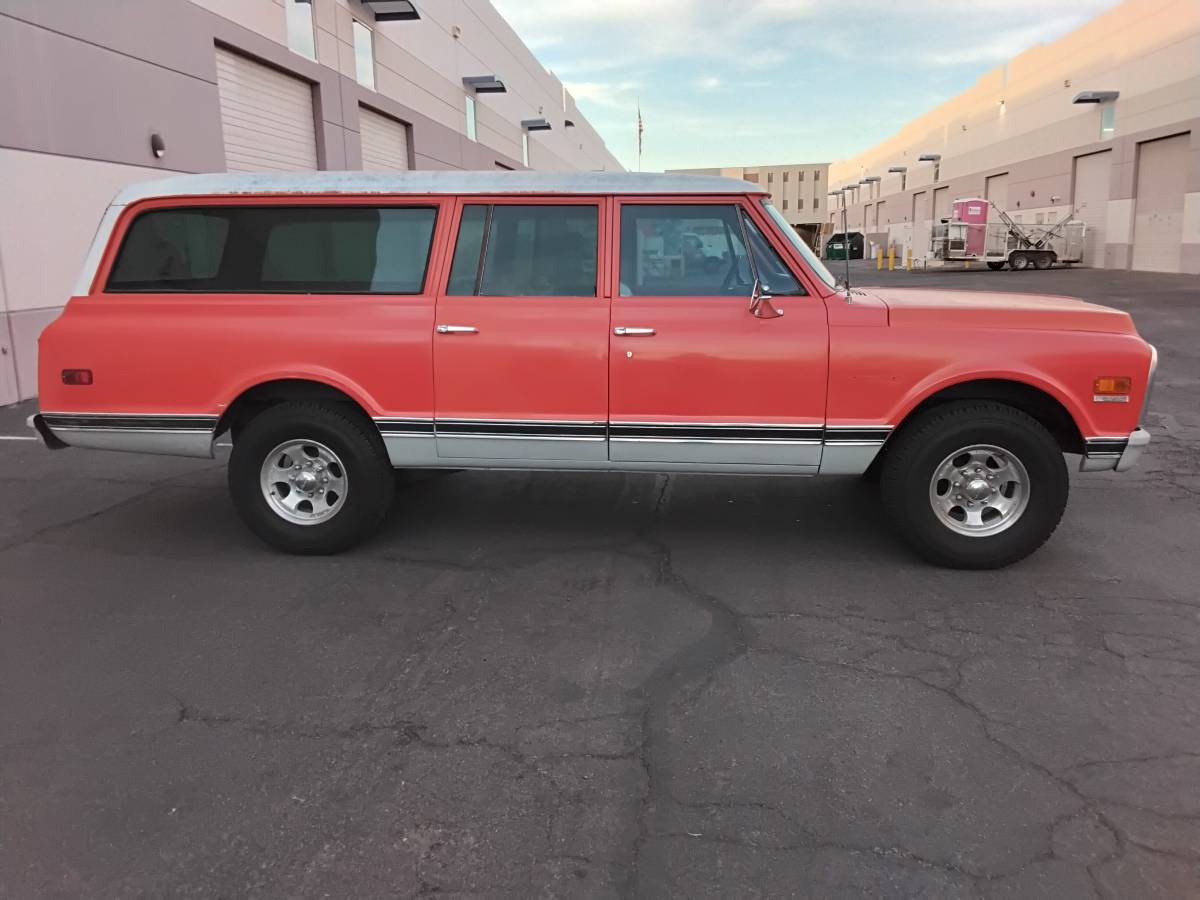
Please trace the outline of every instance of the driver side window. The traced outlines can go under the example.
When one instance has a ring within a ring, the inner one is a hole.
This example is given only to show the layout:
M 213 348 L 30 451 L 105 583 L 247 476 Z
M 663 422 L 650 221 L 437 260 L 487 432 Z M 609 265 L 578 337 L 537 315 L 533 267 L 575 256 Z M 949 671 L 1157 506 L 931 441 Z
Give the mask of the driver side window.
M 754 278 L 739 218 L 739 208 L 733 204 L 697 205 L 693 204 L 622 205 L 620 252 L 620 292 L 622 296 L 750 296 Z

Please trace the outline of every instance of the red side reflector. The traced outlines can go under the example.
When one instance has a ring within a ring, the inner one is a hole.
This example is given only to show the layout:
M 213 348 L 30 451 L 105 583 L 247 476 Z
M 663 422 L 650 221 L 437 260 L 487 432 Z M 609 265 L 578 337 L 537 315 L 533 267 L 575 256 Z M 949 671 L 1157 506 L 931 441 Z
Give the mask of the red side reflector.
M 62 382 L 67 385 L 80 385 L 85 386 L 93 384 L 93 372 L 89 369 L 64 369 L 62 372 Z

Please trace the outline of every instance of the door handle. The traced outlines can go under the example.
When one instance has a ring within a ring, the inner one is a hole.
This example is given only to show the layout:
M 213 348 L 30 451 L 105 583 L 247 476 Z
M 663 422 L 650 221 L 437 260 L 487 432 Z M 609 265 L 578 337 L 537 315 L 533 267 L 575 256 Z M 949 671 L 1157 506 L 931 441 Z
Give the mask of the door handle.
M 654 336 L 656 332 L 655 328 L 641 327 L 631 327 L 619 326 L 614 328 L 613 333 L 617 336 Z
M 437 334 L 474 334 L 478 333 L 478 328 L 471 326 L 449 325 L 436 325 Z

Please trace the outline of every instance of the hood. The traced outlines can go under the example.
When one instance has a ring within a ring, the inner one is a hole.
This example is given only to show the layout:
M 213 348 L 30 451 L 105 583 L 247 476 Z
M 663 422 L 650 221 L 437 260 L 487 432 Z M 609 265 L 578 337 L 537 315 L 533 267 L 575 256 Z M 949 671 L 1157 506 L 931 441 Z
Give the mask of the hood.
M 910 288 L 873 288 L 869 291 L 887 304 L 890 325 L 928 328 L 962 326 L 1002 329 L 1026 329 L 1137 334 L 1129 313 L 1074 298 L 1051 295 Z

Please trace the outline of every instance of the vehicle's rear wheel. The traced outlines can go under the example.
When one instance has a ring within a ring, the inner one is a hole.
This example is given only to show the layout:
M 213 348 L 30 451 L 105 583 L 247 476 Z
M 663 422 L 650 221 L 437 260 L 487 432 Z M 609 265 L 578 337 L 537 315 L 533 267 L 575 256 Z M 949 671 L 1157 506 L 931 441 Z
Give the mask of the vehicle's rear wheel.
M 1030 257 L 1025 252 L 1015 252 L 1009 258 L 1009 264 L 1012 269 L 1016 271 L 1023 271 L 1029 268 L 1031 263 Z
M 982 569 L 1002 567 L 1018 561 L 1039 548 L 1056 529 L 1065 508 L 1069 487 L 1065 460 L 1055 440 L 1039 422 L 1015 408 L 987 401 L 963 401 L 932 408 L 905 426 L 889 445 L 881 477 L 883 505 L 899 531 L 922 556 L 937 564 L 955 568 Z
M 230 458 L 228 480 L 235 507 L 246 525 L 265 542 L 287 552 L 301 554 L 330 554 L 350 548 L 372 533 L 386 515 L 394 495 L 394 477 L 379 433 L 372 433 L 370 423 L 335 406 L 308 402 L 286 402 L 264 410 L 241 429 Z
M 994 271 L 998 271 L 1004 268 L 1006 263 L 1003 259 L 998 261 L 987 261 L 988 268 Z
M 1045 270 L 1051 268 L 1055 258 L 1054 254 L 1050 252 L 1041 252 L 1036 255 L 1033 260 L 1035 268 L 1039 270 Z

